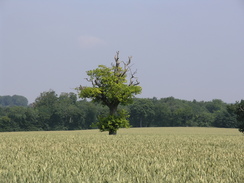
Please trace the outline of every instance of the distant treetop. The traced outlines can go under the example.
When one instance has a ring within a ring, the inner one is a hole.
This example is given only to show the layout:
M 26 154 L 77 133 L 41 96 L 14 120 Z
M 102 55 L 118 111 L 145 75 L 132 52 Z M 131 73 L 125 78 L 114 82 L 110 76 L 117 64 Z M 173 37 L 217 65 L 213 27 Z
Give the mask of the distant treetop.
M 18 95 L 15 95 L 11 96 L 7 95 L 5 96 L 0 96 L 0 105 L 5 106 L 26 106 L 28 105 L 28 101 L 26 97 Z

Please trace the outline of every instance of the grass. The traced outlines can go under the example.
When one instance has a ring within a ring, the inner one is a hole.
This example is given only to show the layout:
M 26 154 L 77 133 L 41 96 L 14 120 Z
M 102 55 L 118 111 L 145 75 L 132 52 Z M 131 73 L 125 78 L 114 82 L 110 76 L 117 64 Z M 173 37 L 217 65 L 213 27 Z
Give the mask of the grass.
M 0 133 L 0 183 L 31 182 L 55 183 L 60 182 L 66 183 L 73 182 L 138 182 L 185 182 L 228 183 L 235 182 L 239 183 L 244 182 L 244 136 L 236 129 L 204 128 L 176 128 L 139 128 L 123 129 L 119 130 L 117 136 L 109 136 L 108 133 L 101 133 L 96 130 L 73 131 L 51 132 L 22 132 Z

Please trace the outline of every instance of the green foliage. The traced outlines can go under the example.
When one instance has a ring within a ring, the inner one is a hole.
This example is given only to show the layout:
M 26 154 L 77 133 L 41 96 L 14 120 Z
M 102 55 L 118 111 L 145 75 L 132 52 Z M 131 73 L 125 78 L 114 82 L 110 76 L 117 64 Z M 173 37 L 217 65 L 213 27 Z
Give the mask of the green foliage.
M 225 106 L 225 105 L 223 101 L 218 99 L 215 99 L 210 102 L 206 102 L 205 107 L 206 105 L 206 107 L 210 113 L 214 113 L 214 112 L 222 110 Z
M 148 99 L 135 99 L 133 104 L 129 106 L 131 117 L 132 124 L 133 126 L 148 127 L 153 123 L 153 118 L 155 115 L 154 106 L 152 100 Z
M 8 96 L 0 96 L 0 107 L 1 105 L 4 106 L 26 106 L 28 105 L 28 101 L 26 97 L 18 95 L 14 95 L 12 96 L 6 95 Z
M 99 120 L 96 125 L 97 125 L 101 132 L 102 131 L 111 131 L 111 133 L 115 132 L 120 128 L 126 128 L 130 127 L 130 125 L 128 119 L 129 117 L 128 112 L 122 109 L 123 110 L 118 110 L 116 115 L 112 115 L 108 114 L 109 115 L 101 115 L 99 116 Z
M 173 98 L 174 97 L 169 97 L 157 100 L 156 98 L 150 99 L 135 99 L 133 104 L 129 105 L 130 113 L 130 119 L 131 123 L 134 127 L 138 127 L 143 126 L 143 127 L 154 126 L 192 126 L 211 127 L 209 126 L 224 127 L 231 128 L 236 127 L 236 123 L 235 114 L 229 110 L 227 110 L 227 104 L 226 104 L 220 100 L 214 100 L 206 102 L 202 101 L 198 102 L 195 100 L 191 101 L 187 101 Z
M 0 119 L 0 132 L 5 131 L 12 131 L 11 126 L 11 119 L 7 116 L 1 116 Z
M 237 116 L 238 125 L 237 125 L 239 129 L 240 132 L 244 133 L 244 100 L 240 100 L 242 101 L 236 103 L 236 104 L 232 106 L 232 108 L 235 112 Z
M 236 128 L 237 126 L 236 117 L 237 116 L 232 113 L 231 113 L 226 110 L 224 110 L 218 113 L 217 114 L 214 121 L 213 126 L 217 127 L 230 128 Z
M 214 100 L 205 102 L 196 100 L 190 101 L 182 100 L 171 97 L 158 99 L 156 98 L 133 98 L 133 103 L 129 105 L 120 105 L 116 108 L 111 107 L 114 113 L 108 112 L 107 106 L 101 105 L 101 103 L 96 103 L 84 100 L 77 100 L 77 95 L 73 93 L 63 93 L 58 96 L 53 90 L 41 93 L 34 103 L 27 107 L 23 106 L 8 106 L 6 107 L 0 106 L 0 131 L 24 131 L 57 130 L 75 130 L 95 128 L 99 127 L 101 131 L 117 130 L 121 127 L 129 127 L 128 119 L 133 127 L 140 127 L 187 126 L 212 127 L 210 126 L 225 128 L 238 128 L 242 132 L 244 131 L 243 122 L 244 116 L 243 112 L 244 102 L 242 101 L 235 104 L 227 104 L 219 100 Z M 121 115 L 121 109 L 128 112 L 127 114 Z M 91 125 L 97 123 L 96 127 Z M 127 117 L 129 113 L 131 117 Z M 123 121 L 121 116 L 124 116 Z
M 104 105 L 108 105 L 112 103 L 119 103 L 123 105 L 129 104 L 133 102 L 132 98 L 137 94 L 141 93 L 141 89 L 142 90 L 140 86 L 129 85 L 127 84 L 126 75 L 119 75 L 118 73 L 126 72 L 120 66 L 118 71 L 117 72 L 115 67 L 110 67 L 110 68 L 100 64 L 98 68 L 93 70 L 87 71 L 87 75 L 89 76 L 89 81 L 93 82 L 93 87 L 80 87 L 79 90 L 79 94 L 80 98 L 89 98 L 93 100 L 95 102 L 100 102 Z
M 77 101 L 77 96 L 73 93 L 63 93 L 59 96 L 53 91 L 48 91 L 50 92 L 45 92 L 40 95 L 37 99 L 33 105 L 35 110 L 37 110 L 39 115 L 39 121 L 41 122 L 43 130 L 73 130 L 86 129 L 91 128 L 90 126 L 95 120 L 94 116 L 96 115 L 96 109 L 94 109 L 94 105 L 89 105 L 87 101 Z M 93 109 L 95 110 L 90 113 Z

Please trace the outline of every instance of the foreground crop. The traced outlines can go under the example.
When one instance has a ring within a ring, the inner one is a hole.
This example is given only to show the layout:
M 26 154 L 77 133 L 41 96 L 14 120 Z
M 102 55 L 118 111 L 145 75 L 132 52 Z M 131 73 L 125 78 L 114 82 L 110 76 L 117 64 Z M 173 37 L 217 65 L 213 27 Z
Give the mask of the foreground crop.
M 121 129 L 118 136 L 110 136 L 105 133 L 101 133 L 96 130 L 61 132 L 32 132 L 0 133 L 0 182 L 109 182 L 242 182 L 244 179 L 243 168 L 244 170 L 243 153 L 244 148 L 243 141 L 243 136 L 235 129 L 199 128 L 143 128 L 139 129 Z

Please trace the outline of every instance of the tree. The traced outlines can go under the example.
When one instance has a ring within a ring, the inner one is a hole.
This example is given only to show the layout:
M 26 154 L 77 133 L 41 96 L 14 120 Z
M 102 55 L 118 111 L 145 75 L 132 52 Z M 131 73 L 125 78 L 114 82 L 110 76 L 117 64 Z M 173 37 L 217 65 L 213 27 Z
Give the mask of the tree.
M 208 102 L 206 102 L 206 109 L 211 113 L 213 113 L 217 111 L 220 111 L 226 108 L 226 105 L 222 100 L 218 99 L 213 99 L 212 101 Z
M 244 100 L 241 100 L 241 102 L 237 102 L 235 105 L 235 112 L 237 116 L 238 126 L 240 132 L 244 133 Z
M 92 87 L 87 87 L 81 86 L 77 89 L 79 93 L 79 98 L 88 98 L 92 99 L 92 101 L 101 103 L 103 105 L 109 107 L 109 113 L 105 116 L 100 116 L 97 125 L 101 131 L 109 131 L 109 135 L 115 135 L 120 127 L 129 127 L 128 116 L 127 112 L 124 110 L 118 110 L 119 104 L 126 105 L 132 103 L 135 95 L 141 93 L 142 88 L 139 86 L 139 82 L 135 76 L 136 72 L 131 72 L 131 58 L 133 57 L 128 57 L 128 62 L 124 62 L 119 60 L 119 52 L 117 52 L 114 58 L 116 64 L 112 64 L 110 68 L 103 65 L 99 65 L 97 69 L 87 71 L 88 76 L 87 81 L 92 83 Z M 129 77 L 129 82 L 127 82 L 127 77 Z
M 12 97 L 8 95 L 6 96 L 4 96 L 0 97 L 0 104 L 3 106 L 12 106 L 13 104 Z
M 7 116 L 0 116 L 0 132 L 7 131 L 13 131 L 11 123 L 11 119 Z
M 17 95 L 13 95 L 12 97 L 13 105 L 20 106 L 27 106 L 28 105 L 28 101 L 26 97 Z
M 154 107 L 153 103 L 151 99 L 135 99 L 133 104 L 130 107 L 130 112 L 131 116 L 130 118 L 132 122 L 133 120 L 133 126 L 136 127 L 150 127 L 152 124 L 154 117 L 155 114 Z
M 223 110 L 225 111 L 221 111 L 217 113 L 213 123 L 213 126 L 217 127 L 226 128 L 235 128 L 237 127 L 237 123 L 236 116 L 235 114 L 231 113 L 227 110 Z
M 57 130 L 78 130 L 84 128 L 85 128 L 83 124 L 85 123 L 84 115 L 85 117 L 84 111 L 79 109 L 76 104 L 77 102 L 77 96 L 73 93 L 61 93 L 54 105 L 54 110 L 51 118 L 55 120 L 55 125 L 54 129 Z
M 41 93 L 39 97 L 38 96 L 33 104 L 34 109 L 38 111 L 39 121 L 42 125 L 42 129 L 47 130 L 55 130 L 56 125 L 57 127 L 57 122 L 54 118 L 55 116 L 53 115 L 55 110 L 55 104 L 57 103 L 58 99 L 58 97 L 55 91 L 49 90 L 51 91 Z
M 0 96 L 0 105 L 5 106 L 26 106 L 28 105 L 28 101 L 26 97 L 18 95 L 14 95 L 12 96 L 6 95 L 8 96 Z
M 159 127 L 170 126 L 169 124 L 171 120 L 171 110 L 169 106 L 170 105 L 167 105 L 164 101 L 163 103 L 163 99 L 161 99 L 156 102 L 154 102 L 155 104 L 154 103 L 155 119 L 155 123 L 156 121 L 155 125 Z

